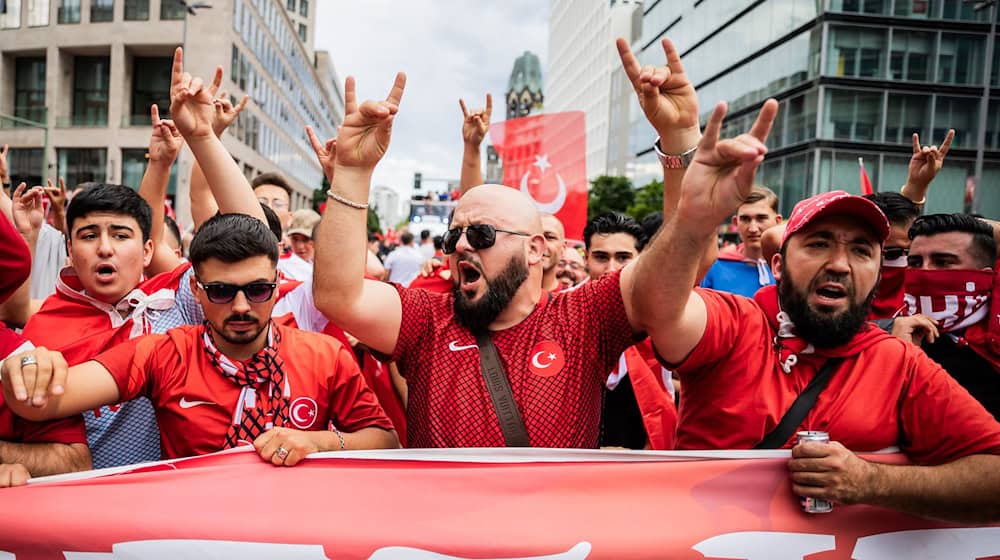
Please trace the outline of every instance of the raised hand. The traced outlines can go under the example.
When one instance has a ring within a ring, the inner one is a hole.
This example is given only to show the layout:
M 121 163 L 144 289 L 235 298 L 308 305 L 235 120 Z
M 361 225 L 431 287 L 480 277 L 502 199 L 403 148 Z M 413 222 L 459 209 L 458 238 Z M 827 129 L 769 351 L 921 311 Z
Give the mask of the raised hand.
M 675 46 L 669 39 L 663 39 L 662 44 L 666 59 L 666 66 L 656 67 L 651 66 L 641 67 L 625 39 L 618 38 L 616 43 L 623 67 L 636 93 L 641 107 L 647 119 L 661 137 L 661 149 L 667 154 L 679 154 L 691 148 L 697 140 L 699 129 L 698 101 L 695 90 L 685 73 Z
M 210 92 L 215 96 L 214 102 L 214 107 L 215 111 L 212 126 L 213 130 L 217 137 L 221 137 L 224 131 L 231 125 L 246 106 L 249 100 L 249 95 L 244 95 L 242 99 L 234 106 L 228 94 L 225 90 L 218 92 L 222 77 L 222 66 L 216 68 L 215 76 L 212 83 L 209 88 Z
M 64 179 L 61 176 L 58 180 L 58 186 L 54 186 L 51 179 L 46 179 L 47 186 L 43 188 L 44 193 L 49 199 L 53 213 L 63 213 L 67 200 L 67 191 Z
M 307 125 L 306 130 L 307 136 L 328 181 L 332 186 L 335 170 L 337 150 L 337 138 L 329 138 L 324 145 L 316 135 L 312 127 Z
M 171 78 L 171 115 L 176 126 L 181 135 L 189 141 L 193 138 L 202 138 L 214 135 L 212 124 L 215 112 L 214 99 L 214 93 L 210 87 L 206 87 L 202 79 L 194 77 L 184 71 L 183 64 L 183 50 L 179 47 L 175 50 Z
M 27 190 L 26 184 L 22 182 L 15 190 L 12 196 L 12 213 L 15 226 L 21 235 L 25 237 L 38 235 L 44 221 L 45 212 L 43 204 L 43 189 L 40 185 Z
M 462 133 L 464 144 L 473 145 L 478 149 L 482 142 L 489 128 L 490 124 L 492 109 L 492 98 L 491 94 L 487 94 L 486 99 L 486 105 L 484 109 L 477 109 L 471 112 L 467 109 L 464 100 L 459 99 L 459 103 L 463 114 L 463 122 Z
M 161 120 L 159 115 L 158 106 L 154 103 L 151 107 L 152 131 L 149 147 L 149 159 L 151 163 L 160 163 L 170 166 L 175 161 L 185 141 L 174 122 L 168 119 Z
M 756 170 L 767 152 L 765 143 L 777 113 L 778 103 L 770 98 L 763 106 L 751 130 L 733 139 L 719 140 L 721 126 L 726 113 L 726 103 L 720 102 L 715 108 L 707 124 L 694 159 L 683 178 L 680 206 L 684 208 L 683 218 L 702 221 L 708 224 L 717 224 L 731 216 L 750 194 Z
M 950 129 L 940 147 L 936 146 L 921 146 L 918 133 L 913 133 L 912 137 L 913 149 L 913 155 L 909 163 L 907 182 L 914 186 L 927 186 L 935 177 L 942 167 L 955 135 L 955 129 Z
M 357 102 L 355 81 L 353 77 L 348 77 L 345 86 L 345 118 L 339 132 L 337 142 L 336 161 L 337 167 L 350 167 L 368 170 L 372 170 L 386 152 L 390 143 L 392 125 L 404 90 L 406 78 L 404 73 L 397 73 L 394 85 L 384 101 L 367 100 L 359 106 Z

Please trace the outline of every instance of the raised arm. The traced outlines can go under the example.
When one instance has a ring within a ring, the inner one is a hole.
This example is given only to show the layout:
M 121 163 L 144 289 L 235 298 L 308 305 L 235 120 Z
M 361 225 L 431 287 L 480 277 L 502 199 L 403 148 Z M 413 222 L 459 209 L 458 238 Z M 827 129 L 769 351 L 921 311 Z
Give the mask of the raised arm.
M 634 282 L 631 295 L 637 322 L 651 337 L 658 352 L 667 362 L 680 363 L 701 340 L 707 321 L 706 308 L 702 298 L 692 291 L 705 250 L 716 243 L 717 225 L 736 211 L 751 191 L 755 173 L 767 150 L 764 144 L 777 112 L 777 102 L 769 99 L 763 106 L 751 132 L 730 140 L 718 140 L 726 109 L 724 102 L 716 106 L 709 120 L 695 156 L 682 181 L 680 198 L 675 213 L 649 247 L 641 254 L 634 267 Z M 671 273 L 665 275 L 661 271 L 670 269 Z
M 89 361 L 69 368 L 61 353 L 41 347 L 9 357 L 2 365 L 2 386 L 5 403 L 17 415 L 32 421 L 43 421 L 68 417 L 102 406 L 119 402 L 119 389 L 111 373 L 98 361 Z M 22 364 L 22 359 L 32 356 L 37 363 Z
M 65 211 L 67 200 L 68 202 L 67 190 L 64 179 L 60 176 L 57 181 L 59 186 L 54 186 L 51 180 L 47 178 L 47 186 L 43 189 L 51 204 L 50 209 L 52 217 L 52 223 L 53 227 L 61 232 L 64 236 L 68 236 Z
M 30 273 L 38 238 L 44 219 L 44 208 L 42 203 L 43 191 L 41 186 L 26 190 L 26 184 L 22 183 L 14 190 L 10 211 L 10 216 L 17 233 L 9 237 L 3 237 L 5 248 L 12 251 L 11 258 L 20 254 L 16 263 L 5 262 L 6 258 L 0 258 L 4 265 L 9 267 L 16 273 L 11 275 L 11 281 L 22 279 L 18 284 L 9 284 L 18 287 L 12 291 L 0 289 L 0 320 L 15 326 L 23 326 L 30 319 L 32 307 L 30 296 Z M 21 252 L 26 250 L 27 254 Z
M 220 77 L 207 86 L 200 78 L 194 78 L 183 71 L 183 51 L 179 48 L 175 51 L 171 85 L 171 111 L 174 122 L 190 148 L 205 175 L 220 210 L 224 213 L 244 213 L 266 222 L 266 218 L 245 176 L 214 132 L 212 125 L 215 112 L 214 97 L 218 90 Z
M 913 149 L 913 155 L 909 163 L 907 180 L 901 190 L 901 194 L 920 206 L 926 202 L 926 195 L 931 183 L 943 166 L 944 160 L 949 150 L 955 134 L 955 129 L 949 129 L 944 140 L 940 146 L 921 146 L 918 133 L 913 133 L 912 137 Z
M 357 105 L 354 77 L 348 77 L 345 86 L 345 118 L 337 139 L 334 180 L 328 194 L 329 199 L 317 234 L 313 286 L 315 305 L 325 316 L 371 348 L 389 355 L 395 349 L 401 321 L 402 308 L 398 294 L 392 286 L 380 282 L 363 279 L 367 258 L 367 206 L 373 169 L 389 147 L 392 123 L 397 112 L 405 85 L 405 74 L 399 73 L 386 100 L 377 102 L 369 100 Z
M 148 164 L 139 188 L 139 194 L 151 207 L 151 233 L 150 237 L 153 242 L 154 252 L 150 264 L 145 270 L 149 276 L 173 270 L 180 264 L 179 258 L 164 242 L 165 199 L 172 166 L 183 145 L 183 139 L 172 120 L 160 120 L 158 105 L 154 104 L 151 107 L 152 130 L 148 154 Z
M 218 213 L 219 209 L 207 179 L 199 164 L 196 160 L 192 168 L 190 188 L 189 190 L 194 227 L 195 231 L 208 219 Z M 227 128 L 231 125 L 246 106 L 250 96 L 244 95 L 238 104 L 234 105 L 230 99 L 227 91 L 220 91 L 214 101 L 214 112 L 212 126 L 214 134 L 220 139 Z M 222 66 L 216 68 L 213 86 L 217 88 L 222 78 Z
M 492 94 L 486 94 L 486 107 L 470 112 L 462 99 L 458 99 L 463 115 L 462 133 L 464 146 L 460 182 L 460 195 L 474 187 L 484 183 L 481 167 L 481 144 L 489 128 L 492 110 Z

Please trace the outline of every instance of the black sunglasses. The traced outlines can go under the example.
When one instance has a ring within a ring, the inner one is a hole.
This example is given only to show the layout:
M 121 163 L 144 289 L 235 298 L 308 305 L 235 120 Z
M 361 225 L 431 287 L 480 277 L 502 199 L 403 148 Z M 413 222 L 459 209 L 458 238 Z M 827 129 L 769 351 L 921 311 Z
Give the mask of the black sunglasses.
M 260 281 L 241 285 L 219 282 L 214 282 L 206 284 L 198 282 L 198 286 L 205 292 L 207 298 L 211 303 L 218 304 L 224 304 L 232 302 L 235 298 L 238 292 L 243 292 L 249 302 L 254 303 L 261 303 L 265 302 L 271 298 L 277 286 L 277 282 L 258 282 Z
M 448 230 L 444 235 L 442 239 L 442 249 L 445 254 L 450 254 L 455 252 L 458 243 L 463 233 L 465 233 L 468 242 L 474 249 L 479 250 L 486 249 L 493 246 L 496 241 L 496 233 L 499 232 L 522 236 L 530 237 L 530 234 L 521 232 L 500 229 L 488 224 L 472 224 L 462 228 L 453 228 Z
M 883 249 L 883 256 L 884 260 L 896 260 L 900 258 L 908 255 L 908 249 L 901 247 L 892 247 Z

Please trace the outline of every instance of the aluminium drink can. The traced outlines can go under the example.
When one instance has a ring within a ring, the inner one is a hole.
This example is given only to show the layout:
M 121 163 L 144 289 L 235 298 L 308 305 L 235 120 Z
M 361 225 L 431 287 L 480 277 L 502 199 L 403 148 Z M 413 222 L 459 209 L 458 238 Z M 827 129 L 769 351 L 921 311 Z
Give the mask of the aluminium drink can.
M 832 511 L 833 507 L 832 502 L 822 499 L 806 497 L 800 497 L 800 503 L 804 512 L 809 513 L 827 513 Z M 797 443 L 801 443 L 809 441 L 814 441 L 828 444 L 830 440 L 828 432 L 816 431 L 801 431 L 797 433 Z

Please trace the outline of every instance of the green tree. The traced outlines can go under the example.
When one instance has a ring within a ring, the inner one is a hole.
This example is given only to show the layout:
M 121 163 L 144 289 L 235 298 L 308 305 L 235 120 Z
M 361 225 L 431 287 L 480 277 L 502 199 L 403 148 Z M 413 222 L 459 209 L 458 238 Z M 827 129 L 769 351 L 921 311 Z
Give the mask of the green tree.
M 367 228 L 369 232 L 376 233 L 382 232 L 379 218 L 377 214 L 374 209 L 368 207 L 367 222 Z
M 662 211 L 663 205 L 663 185 L 662 181 L 655 180 L 639 188 L 636 192 L 634 202 L 627 210 L 627 214 L 640 221 L 648 215 L 655 212 Z
M 588 220 L 607 212 L 615 212 L 624 213 L 634 202 L 636 193 L 631 183 L 626 177 L 601 175 L 591 182 L 592 187 L 589 193 Z

